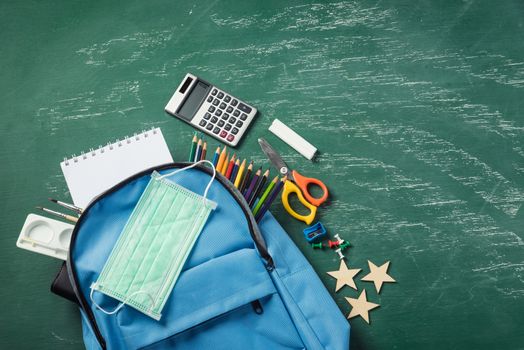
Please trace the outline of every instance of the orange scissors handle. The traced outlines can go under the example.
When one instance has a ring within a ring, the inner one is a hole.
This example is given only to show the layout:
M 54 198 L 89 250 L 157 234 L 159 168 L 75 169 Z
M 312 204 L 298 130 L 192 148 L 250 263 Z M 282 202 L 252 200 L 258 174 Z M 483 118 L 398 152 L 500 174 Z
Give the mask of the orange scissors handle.
M 309 178 L 304 176 L 293 169 L 292 174 L 294 181 L 302 192 L 307 201 L 315 206 L 319 206 L 327 200 L 328 196 L 328 190 L 323 182 L 315 178 Z M 307 187 L 311 185 L 317 185 L 322 189 L 323 193 L 321 197 L 317 198 L 313 197 L 309 191 Z

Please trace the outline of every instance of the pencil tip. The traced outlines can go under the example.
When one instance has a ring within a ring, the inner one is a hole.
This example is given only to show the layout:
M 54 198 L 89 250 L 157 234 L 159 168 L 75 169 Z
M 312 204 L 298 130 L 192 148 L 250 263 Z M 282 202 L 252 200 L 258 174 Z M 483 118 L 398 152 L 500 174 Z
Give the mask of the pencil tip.
M 57 203 L 57 200 L 52 198 L 48 198 L 49 200 L 55 203 Z
M 37 209 L 42 210 L 43 210 L 43 207 L 37 206 L 36 207 Z

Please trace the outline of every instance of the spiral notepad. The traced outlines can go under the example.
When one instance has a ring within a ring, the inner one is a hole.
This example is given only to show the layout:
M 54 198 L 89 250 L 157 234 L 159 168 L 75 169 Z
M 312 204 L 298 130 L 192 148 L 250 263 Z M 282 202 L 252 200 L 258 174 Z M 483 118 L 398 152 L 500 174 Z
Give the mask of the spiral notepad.
M 92 199 L 128 177 L 151 167 L 167 163 L 174 162 L 159 127 L 114 142 L 82 154 L 68 159 L 67 158 L 60 164 L 74 203 L 78 207 L 85 208 Z

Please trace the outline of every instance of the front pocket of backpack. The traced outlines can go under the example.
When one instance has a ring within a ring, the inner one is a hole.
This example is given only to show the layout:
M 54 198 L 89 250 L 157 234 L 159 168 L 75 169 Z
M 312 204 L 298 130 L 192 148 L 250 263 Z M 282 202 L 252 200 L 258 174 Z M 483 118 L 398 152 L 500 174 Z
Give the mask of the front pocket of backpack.
M 255 348 L 263 345 L 267 348 L 275 349 L 282 348 L 303 348 L 301 339 L 258 253 L 253 249 L 246 248 L 209 260 L 182 273 L 164 307 L 160 321 L 156 321 L 131 308 L 124 308 L 118 315 L 119 328 L 122 332 L 121 337 L 129 348 L 144 348 L 159 349 L 172 347 L 175 343 L 177 349 L 194 349 L 211 348 L 216 349 Z
M 273 293 L 260 298 L 191 326 L 164 339 L 143 348 L 149 350 L 172 349 L 188 350 L 201 349 L 225 350 L 244 349 L 306 349 L 278 294 Z

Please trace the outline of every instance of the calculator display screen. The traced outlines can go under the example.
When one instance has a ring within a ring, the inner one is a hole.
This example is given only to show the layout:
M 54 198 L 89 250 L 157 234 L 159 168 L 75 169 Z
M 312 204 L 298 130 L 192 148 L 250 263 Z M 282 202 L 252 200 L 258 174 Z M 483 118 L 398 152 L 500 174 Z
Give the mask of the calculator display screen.
M 191 120 L 200 106 L 203 100 L 206 96 L 209 88 L 209 85 L 201 81 L 197 81 L 192 90 L 191 90 L 181 106 L 178 111 L 178 115 L 187 121 L 191 121 Z

